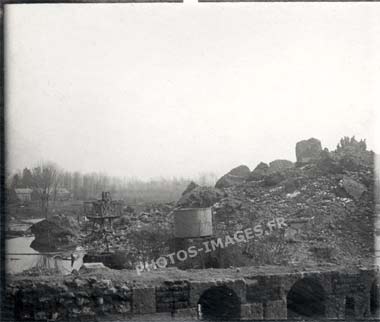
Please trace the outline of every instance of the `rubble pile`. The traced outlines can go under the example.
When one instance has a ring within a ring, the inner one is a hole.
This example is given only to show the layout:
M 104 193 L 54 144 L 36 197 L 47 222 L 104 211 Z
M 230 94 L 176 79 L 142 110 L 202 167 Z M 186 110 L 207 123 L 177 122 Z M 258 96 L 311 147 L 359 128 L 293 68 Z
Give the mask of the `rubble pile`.
M 197 186 L 181 197 L 177 203 L 176 207 L 187 208 L 185 207 L 194 208 L 200 208 L 209 207 L 222 198 L 225 195 L 221 189 L 210 187 Z
M 196 189 L 181 198 L 181 206 L 195 206 L 206 204 L 213 207 L 214 233 L 219 237 L 250 227 L 265 223 L 273 219 L 283 217 L 287 224 L 286 228 L 257 237 L 248 243 L 240 243 L 240 252 L 234 249 L 235 259 L 241 257 L 250 259 L 249 265 L 308 263 L 317 265 L 322 262 L 345 263 L 367 259 L 373 255 L 374 184 L 374 153 L 366 150 L 364 141 L 358 142 L 354 139 L 343 139 L 335 151 L 322 150 L 320 141 L 315 139 L 302 141 L 296 144 L 297 164 L 284 160 L 272 162 L 268 165 L 262 162 L 252 171 L 245 181 L 222 189 L 210 188 Z M 209 192 L 204 201 L 198 201 L 205 197 L 205 191 Z
M 94 252 L 100 256 L 90 255 L 99 259 L 100 262 L 103 257 L 106 266 L 119 269 L 124 268 L 133 269 L 136 262 L 158 257 L 169 250 L 169 241 L 172 236 L 173 216 L 171 211 L 175 205 L 167 203 L 168 204 L 153 204 L 144 206 L 140 210 L 136 209 L 130 209 L 113 223 L 113 228 L 112 232 L 104 232 L 100 230 L 96 230 L 91 233 L 84 232 L 81 244 L 90 254 Z M 107 244 L 112 253 L 107 253 Z
M 75 246 L 76 243 L 79 236 L 79 226 L 75 220 L 71 217 L 57 215 L 47 219 L 39 222 L 31 226 L 31 232 L 36 236 L 32 243 L 31 247 L 39 251 L 53 251 L 58 250 L 64 248 Z
M 125 209 L 124 214 L 114 222 L 112 231 L 108 232 L 98 231 L 93 234 L 83 233 L 79 243 L 87 250 L 103 254 L 109 249 L 118 254 L 115 265 L 122 268 L 133 268 L 134 263 L 155 258 L 170 252 L 173 236 L 173 208 L 196 208 L 213 207 L 213 238 L 232 235 L 237 231 L 261 225 L 266 228 L 263 233 L 248 242 L 237 244 L 210 254 L 210 258 L 202 257 L 203 265 L 214 267 L 222 267 L 252 265 L 284 265 L 302 263 L 317 265 L 323 262 L 342 264 L 368 259 L 373 253 L 374 183 L 374 153 L 366 149 L 365 141 L 357 141 L 353 138 L 343 138 L 335 150 L 330 152 L 316 139 L 305 140 L 296 144 L 297 163 L 281 159 L 272 161 L 268 164 L 261 162 L 251 171 L 246 165 L 235 168 L 219 179 L 215 187 L 204 187 L 191 182 L 176 204 L 155 204 Z M 41 222 L 33 226 L 36 242 L 44 245 L 63 244 L 70 244 L 78 235 L 73 223 L 64 223 L 57 220 Z M 268 231 L 266 224 L 275 218 L 284 218 L 287 226 Z M 60 241 L 51 241 L 52 236 Z M 51 230 L 48 237 L 45 232 Z

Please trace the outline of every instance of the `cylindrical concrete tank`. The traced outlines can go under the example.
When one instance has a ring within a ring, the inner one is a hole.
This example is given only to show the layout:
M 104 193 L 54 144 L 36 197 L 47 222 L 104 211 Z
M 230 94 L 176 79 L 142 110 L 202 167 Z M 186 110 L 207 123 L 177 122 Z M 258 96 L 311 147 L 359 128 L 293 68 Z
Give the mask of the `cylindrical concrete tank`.
M 191 238 L 211 236 L 212 234 L 212 215 L 211 208 L 182 208 L 174 211 L 175 233 L 175 238 Z

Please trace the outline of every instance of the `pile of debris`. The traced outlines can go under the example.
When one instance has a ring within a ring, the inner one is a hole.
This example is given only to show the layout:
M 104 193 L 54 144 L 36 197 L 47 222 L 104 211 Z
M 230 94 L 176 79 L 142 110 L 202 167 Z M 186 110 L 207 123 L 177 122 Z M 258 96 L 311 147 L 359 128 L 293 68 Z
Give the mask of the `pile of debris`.
M 69 247 L 73 247 L 76 245 L 79 235 L 79 228 L 76 220 L 71 217 L 67 216 L 59 215 L 55 215 L 48 219 L 39 222 L 31 226 L 31 232 L 36 236 L 32 243 L 31 247 L 39 251 L 54 251 L 68 248 Z
M 246 166 L 240 166 L 230 171 L 217 182 L 216 187 L 195 187 L 182 196 L 178 203 L 182 207 L 193 207 L 212 206 L 214 215 L 214 232 L 218 237 L 264 223 L 276 218 L 284 218 L 287 225 L 286 229 L 254 239 L 233 250 L 235 261 L 240 256 L 251 265 L 306 263 L 314 265 L 322 262 L 347 263 L 368 259 L 373 256 L 374 188 L 374 153 L 366 149 L 365 141 L 357 141 L 353 138 L 343 138 L 335 151 L 330 152 L 323 148 L 319 140 L 314 138 L 296 143 L 296 163 L 286 160 L 276 160 L 268 164 L 260 163 L 249 174 Z
M 202 208 L 209 207 L 213 205 L 225 195 L 223 191 L 217 188 L 200 186 L 192 182 L 191 182 L 184 192 L 182 196 L 177 203 L 176 207 L 185 208 Z
M 89 252 L 95 252 L 94 258 L 104 256 L 104 263 L 107 267 L 120 269 L 125 268 L 134 269 L 134 263 L 158 257 L 162 254 L 168 252 L 170 239 L 172 238 L 173 222 L 173 216 L 171 212 L 175 204 L 167 203 L 155 203 L 137 207 L 128 207 L 122 216 L 114 220 L 112 232 L 94 231 L 90 233 L 84 229 L 81 245 Z

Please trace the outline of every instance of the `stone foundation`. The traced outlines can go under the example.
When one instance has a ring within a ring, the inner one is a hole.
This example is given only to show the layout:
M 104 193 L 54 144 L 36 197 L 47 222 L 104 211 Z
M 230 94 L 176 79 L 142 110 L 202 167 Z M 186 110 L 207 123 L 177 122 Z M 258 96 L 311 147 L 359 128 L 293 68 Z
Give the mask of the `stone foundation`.
M 369 317 L 371 312 L 371 287 L 378 277 L 378 273 L 373 270 L 361 270 L 355 273 L 332 271 L 301 272 L 275 275 L 243 275 L 233 278 L 217 279 L 203 280 L 196 281 L 197 271 L 190 272 L 188 280 L 176 280 L 156 282 L 155 286 L 131 284 L 117 280 L 103 279 L 93 276 L 70 276 L 58 281 L 41 281 L 22 279 L 8 283 L 3 312 L 9 320 L 79 320 L 103 317 L 119 318 L 123 320 L 139 316 L 143 318 L 162 314 L 166 316 L 182 317 L 186 319 L 197 319 L 198 313 L 198 304 L 202 295 L 211 288 L 222 286 L 237 297 L 241 320 L 261 320 L 288 319 L 287 298 L 289 292 L 298 281 L 307 279 L 315 282 L 323 288 L 323 301 L 325 318 L 338 319 L 348 318 L 347 300 L 354 319 L 361 319 Z M 215 302 L 216 306 L 226 304 Z

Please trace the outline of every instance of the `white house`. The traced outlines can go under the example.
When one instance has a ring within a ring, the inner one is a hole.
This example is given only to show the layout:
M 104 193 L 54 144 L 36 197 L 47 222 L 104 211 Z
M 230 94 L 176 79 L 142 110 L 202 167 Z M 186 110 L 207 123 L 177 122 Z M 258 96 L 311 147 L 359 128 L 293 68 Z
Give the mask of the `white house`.
M 27 201 L 31 201 L 31 195 L 33 190 L 29 188 L 16 188 L 15 190 L 17 197 L 20 201 L 26 202 Z

